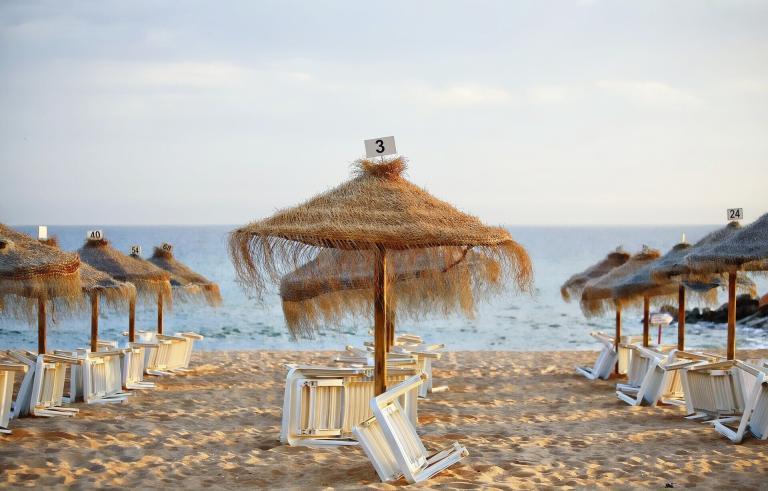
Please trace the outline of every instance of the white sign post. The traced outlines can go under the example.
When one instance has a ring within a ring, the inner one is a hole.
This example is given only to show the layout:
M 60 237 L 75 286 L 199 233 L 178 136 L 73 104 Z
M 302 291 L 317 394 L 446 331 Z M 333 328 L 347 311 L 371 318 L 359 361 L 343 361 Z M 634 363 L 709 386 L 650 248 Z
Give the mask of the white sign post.
M 90 241 L 99 241 L 103 239 L 103 234 L 102 230 L 89 230 L 86 235 L 86 239 Z
M 394 136 L 389 136 L 387 137 L 383 137 L 366 140 L 364 141 L 367 158 L 380 157 L 397 153 L 396 149 Z
M 141 247 L 138 245 L 132 245 L 130 249 L 130 255 L 134 256 L 138 256 L 137 257 L 141 255 Z
M 727 217 L 728 221 L 738 221 L 743 219 L 744 218 L 743 209 L 741 208 L 733 208 L 731 209 L 727 209 Z
M 44 241 L 48 239 L 47 226 L 39 226 L 38 229 L 38 240 Z

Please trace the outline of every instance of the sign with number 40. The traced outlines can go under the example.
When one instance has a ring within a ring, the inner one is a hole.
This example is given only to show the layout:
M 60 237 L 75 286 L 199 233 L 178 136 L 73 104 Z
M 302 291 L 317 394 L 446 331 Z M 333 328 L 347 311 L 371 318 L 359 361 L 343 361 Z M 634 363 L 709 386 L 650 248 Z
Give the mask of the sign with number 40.
M 743 209 L 741 208 L 735 208 L 731 209 L 727 209 L 727 217 L 728 221 L 736 221 L 741 220 L 744 218 Z
M 397 153 L 396 149 L 394 136 L 390 136 L 384 137 L 366 140 L 364 141 L 366 152 L 366 157 L 369 158 L 380 156 L 391 155 Z

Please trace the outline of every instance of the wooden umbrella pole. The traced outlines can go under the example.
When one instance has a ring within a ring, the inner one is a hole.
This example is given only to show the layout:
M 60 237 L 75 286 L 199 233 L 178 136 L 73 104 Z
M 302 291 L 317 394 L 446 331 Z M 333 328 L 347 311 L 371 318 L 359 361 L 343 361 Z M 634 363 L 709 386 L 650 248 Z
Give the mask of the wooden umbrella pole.
M 157 304 L 158 313 L 157 314 L 157 334 L 163 334 L 163 297 L 162 293 L 158 293 Z
M 98 352 L 98 317 L 99 313 L 98 292 L 94 291 L 90 294 L 91 306 L 91 352 Z
M 650 325 L 650 301 L 648 296 L 643 298 L 643 347 L 649 347 L 649 339 L 650 335 L 649 331 Z
M 736 272 L 728 272 L 728 319 L 727 342 L 727 360 L 735 360 L 736 345 L 735 338 L 736 314 Z
M 135 298 L 131 298 L 129 301 L 129 325 L 128 334 L 129 342 L 131 343 L 135 342 L 135 308 L 136 304 L 135 302 Z
M 47 352 L 46 341 L 47 334 L 46 333 L 46 305 L 45 301 L 42 297 L 38 297 L 38 354 L 44 354 Z
M 374 341 L 375 357 L 374 383 L 375 397 L 386 391 L 386 356 L 387 334 L 387 271 L 386 250 L 379 246 L 375 251 L 374 278 L 374 301 L 375 337 Z
M 388 307 L 386 319 L 386 327 L 387 335 L 386 352 L 389 353 L 394 345 L 395 329 L 395 318 L 391 303 L 393 301 L 389 298 L 387 298 L 388 303 Z
M 621 336 L 621 306 L 617 304 L 616 309 L 616 317 L 615 334 L 615 338 L 614 342 L 616 353 L 618 353 L 620 340 Z M 615 365 L 615 372 L 618 376 L 619 372 L 619 362 L 617 357 L 617 361 Z
M 685 342 L 685 318 L 686 312 L 685 307 L 686 297 L 685 292 L 685 288 L 682 284 L 679 286 L 678 297 L 678 336 L 677 349 L 681 351 L 684 350 Z

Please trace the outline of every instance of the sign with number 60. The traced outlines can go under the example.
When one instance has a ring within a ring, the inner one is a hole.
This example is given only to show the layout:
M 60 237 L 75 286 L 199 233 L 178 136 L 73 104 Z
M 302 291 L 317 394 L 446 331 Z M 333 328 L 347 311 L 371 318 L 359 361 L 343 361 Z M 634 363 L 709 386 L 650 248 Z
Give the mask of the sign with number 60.
M 172 252 L 173 247 L 171 244 L 164 242 L 161 246 L 162 250 L 166 252 Z
M 98 241 L 103 239 L 103 235 L 102 230 L 89 230 L 86 235 L 86 239 L 90 241 Z
M 741 208 L 734 208 L 732 209 L 727 209 L 727 217 L 728 221 L 736 221 L 741 220 L 744 218 L 743 209 Z
M 391 155 L 397 153 L 395 143 L 394 136 L 390 136 L 384 137 L 366 140 L 364 141 L 366 152 L 366 157 L 369 158 L 380 156 Z

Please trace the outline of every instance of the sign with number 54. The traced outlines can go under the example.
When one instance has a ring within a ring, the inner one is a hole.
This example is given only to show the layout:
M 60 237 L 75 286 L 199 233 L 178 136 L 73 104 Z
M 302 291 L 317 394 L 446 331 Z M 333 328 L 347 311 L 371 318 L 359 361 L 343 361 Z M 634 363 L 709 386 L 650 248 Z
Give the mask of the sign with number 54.
M 373 139 L 365 140 L 366 157 L 369 158 L 380 156 L 391 155 L 397 153 L 396 149 L 394 136 L 389 136 L 387 137 L 382 137 Z

